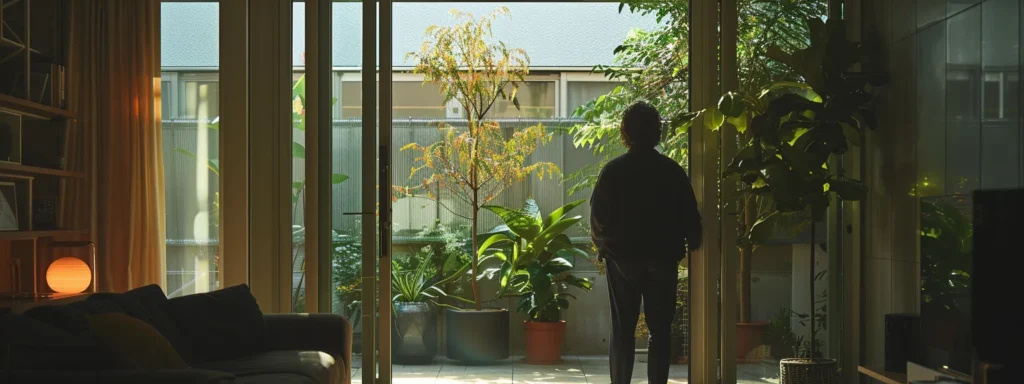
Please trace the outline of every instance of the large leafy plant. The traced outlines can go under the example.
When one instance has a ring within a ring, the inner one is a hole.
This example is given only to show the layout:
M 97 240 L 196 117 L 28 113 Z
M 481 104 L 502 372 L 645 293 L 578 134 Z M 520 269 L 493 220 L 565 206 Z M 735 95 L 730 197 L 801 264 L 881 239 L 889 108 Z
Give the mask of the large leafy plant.
M 553 211 L 547 216 L 542 216 L 536 202 L 530 198 L 523 208 L 518 210 L 497 206 L 483 207 L 501 218 L 504 224 L 490 231 L 490 235 L 481 245 L 478 251 L 483 261 L 494 259 L 500 262 L 500 266 L 488 269 L 485 273 L 488 277 L 499 279 L 499 296 L 512 295 L 522 295 L 516 310 L 527 315 L 532 321 L 551 322 L 558 321 L 560 310 L 569 308 L 569 298 L 575 298 L 572 294 L 564 291 L 571 286 L 589 292 L 593 286 L 591 281 L 570 274 L 576 256 L 588 257 L 586 252 L 575 247 L 564 231 L 581 221 L 581 216 L 567 216 L 568 212 L 583 203 L 583 200 L 572 202 Z
M 529 157 L 540 145 L 551 140 L 541 124 L 516 131 L 507 136 L 497 122 L 487 120 L 488 113 L 498 100 L 509 100 L 519 109 L 518 90 L 528 72 L 529 58 L 524 50 L 510 47 L 503 42 L 493 42 L 492 23 L 500 16 L 509 16 L 508 8 L 502 7 L 488 15 L 476 19 L 471 13 L 452 10 L 451 15 L 458 21 L 452 26 L 431 26 L 427 28 L 422 50 L 406 55 L 415 62 L 414 72 L 424 74 L 424 81 L 438 83 L 445 102 L 456 101 L 463 109 L 468 129 L 463 131 L 447 124 L 440 125 L 441 140 L 430 145 L 410 144 L 400 149 L 420 152 L 409 178 L 422 170 L 428 172 L 419 186 L 397 189 L 399 193 L 412 194 L 423 192 L 440 201 L 433 191 L 445 190 L 456 201 L 470 206 L 472 249 L 477 249 L 478 218 L 480 209 L 495 199 L 509 187 L 531 175 L 554 177 L 560 171 L 553 163 L 547 162 L 529 164 Z M 477 279 L 472 279 L 473 306 L 479 311 L 482 303 Z M 479 259 L 474 251 L 471 262 L 473 276 L 479 276 Z M 464 217 L 450 207 L 444 206 L 454 214 Z
M 958 304 L 957 300 L 970 294 L 969 286 L 972 260 L 973 227 L 970 219 L 951 202 L 940 200 L 921 200 L 921 272 L 922 312 L 934 314 L 952 314 L 966 310 Z
M 831 203 L 833 194 L 842 200 L 862 200 L 866 194 L 865 185 L 860 181 L 846 177 L 841 167 L 835 170 L 829 161 L 861 143 L 862 129 L 875 127 L 876 121 L 870 108 L 875 89 L 886 82 L 886 75 L 877 69 L 876 55 L 863 45 L 847 40 L 843 20 L 830 19 L 827 23 L 815 18 L 807 21 L 811 44 L 806 48 L 787 53 L 777 47 L 768 48 L 768 56 L 792 69 L 802 78 L 804 82 L 777 82 L 755 94 L 741 91 L 729 92 L 721 98 L 717 107 L 703 111 L 705 125 L 714 130 L 729 122 L 747 139 L 722 173 L 724 177 L 741 182 L 741 192 L 746 197 L 759 197 L 771 202 L 771 207 L 741 234 L 741 244 L 762 244 L 780 227 L 787 227 L 798 233 L 807 226 L 822 219 Z M 815 307 L 814 285 L 815 277 L 813 267 L 816 247 L 812 247 L 810 285 L 811 308 Z M 810 345 L 815 345 L 815 319 L 810 319 Z M 815 226 L 811 225 L 811 238 L 815 238 Z

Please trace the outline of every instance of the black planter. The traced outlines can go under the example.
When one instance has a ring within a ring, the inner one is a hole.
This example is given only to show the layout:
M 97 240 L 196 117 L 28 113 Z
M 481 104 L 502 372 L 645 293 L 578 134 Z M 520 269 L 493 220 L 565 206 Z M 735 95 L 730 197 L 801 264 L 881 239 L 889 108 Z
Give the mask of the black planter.
M 392 331 L 392 346 L 394 362 L 400 364 L 430 364 L 436 355 L 438 332 L 436 315 L 430 306 L 425 303 L 394 303 L 396 314 Z
M 446 337 L 447 357 L 464 363 L 477 364 L 485 364 L 509 358 L 510 345 L 509 338 L 510 327 L 509 312 L 503 309 L 487 309 L 479 311 L 447 309 L 446 314 Z

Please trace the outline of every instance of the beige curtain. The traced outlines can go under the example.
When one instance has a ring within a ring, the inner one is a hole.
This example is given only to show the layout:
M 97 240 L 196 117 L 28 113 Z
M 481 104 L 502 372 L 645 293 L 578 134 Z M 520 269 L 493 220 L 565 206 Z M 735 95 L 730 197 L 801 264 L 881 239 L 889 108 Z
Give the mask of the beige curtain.
M 71 42 L 69 62 L 69 93 L 71 110 L 80 117 L 68 140 L 93 140 L 91 154 L 69 157 L 76 168 L 90 163 L 95 195 L 95 212 L 89 215 L 95 220 L 95 237 L 98 247 L 98 286 L 101 291 L 118 292 L 153 283 L 165 286 L 165 239 L 164 186 L 159 101 L 159 2 L 154 0 L 80 0 L 72 2 Z M 64 213 L 63 219 L 70 223 L 81 223 L 83 213 L 79 210 Z M 82 195 L 68 191 L 68 199 Z

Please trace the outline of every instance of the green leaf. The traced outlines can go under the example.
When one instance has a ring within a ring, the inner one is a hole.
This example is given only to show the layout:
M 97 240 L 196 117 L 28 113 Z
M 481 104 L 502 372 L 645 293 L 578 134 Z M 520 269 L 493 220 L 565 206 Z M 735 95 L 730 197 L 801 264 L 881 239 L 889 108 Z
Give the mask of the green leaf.
M 720 98 L 717 107 L 718 109 L 724 116 L 734 118 L 739 117 L 745 112 L 745 103 L 743 94 L 738 92 L 728 92 Z
M 349 176 L 342 174 L 332 174 L 332 184 L 340 184 L 347 180 Z
M 485 206 L 481 208 L 491 211 L 499 216 L 512 232 L 518 236 L 531 240 L 535 238 L 541 231 L 541 226 L 537 219 L 526 214 L 519 210 L 514 210 L 498 206 Z
M 704 123 L 706 128 L 712 131 L 717 131 L 721 127 L 725 120 L 725 116 L 715 107 L 710 107 L 706 109 L 704 116 Z
M 834 178 L 828 180 L 829 189 L 835 192 L 841 199 L 851 201 L 858 201 L 863 200 L 866 196 L 867 191 L 866 186 L 862 181 L 845 178 Z
M 569 203 L 552 211 L 544 221 L 543 225 L 546 227 L 559 220 L 568 212 L 580 205 L 586 202 L 586 200 L 578 200 Z
M 772 237 L 776 224 L 780 214 L 776 211 L 764 217 L 758 219 L 752 226 L 749 231 L 748 238 L 751 243 L 760 245 L 768 242 Z
M 483 242 L 478 249 L 478 255 L 482 255 L 486 251 L 494 245 L 509 242 L 514 242 L 513 240 L 504 234 L 501 233 L 493 235 Z
M 545 273 L 550 275 L 554 275 L 569 271 L 573 269 L 572 263 L 567 260 L 563 258 L 553 258 L 553 259 L 545 263 L 540 271 L 540 272 Z
M 301 144 L 294 142 L 292 143 L 293 151 L 293 157 L 301 159 L 305 159 L 306 154 L 305 153 L 305 148 Z
M 738 117 L 730 117 L 726 119 L 727 122 L 735 127 L 737 132 L 741 134 L 745 133 L 747 129 L 747 120 L 746 116 L 740 116 Z

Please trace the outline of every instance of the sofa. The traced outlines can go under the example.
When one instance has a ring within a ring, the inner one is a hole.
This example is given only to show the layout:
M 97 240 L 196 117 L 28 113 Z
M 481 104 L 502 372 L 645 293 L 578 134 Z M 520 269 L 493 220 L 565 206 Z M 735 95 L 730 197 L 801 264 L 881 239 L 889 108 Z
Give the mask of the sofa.
M 350 384 L 352 365 L 352 326 L 343 316 L 332 314 L 263 314 L 247 286 L 241 285 L 206 293 L 168 299 L 159 286 L 151 285 L 123 293 L 97 293 L 74 303 L 36 307 L 19 314 L 0 315 L 0 383 L 162 383 L 313 384 Z

